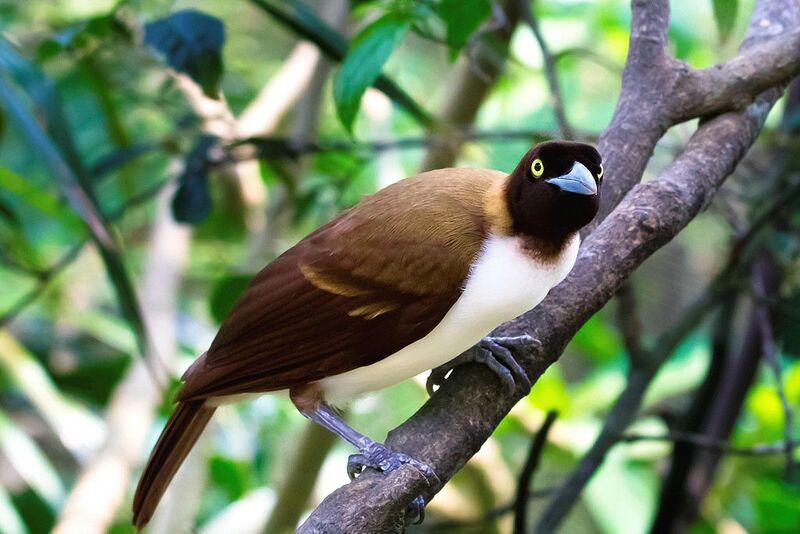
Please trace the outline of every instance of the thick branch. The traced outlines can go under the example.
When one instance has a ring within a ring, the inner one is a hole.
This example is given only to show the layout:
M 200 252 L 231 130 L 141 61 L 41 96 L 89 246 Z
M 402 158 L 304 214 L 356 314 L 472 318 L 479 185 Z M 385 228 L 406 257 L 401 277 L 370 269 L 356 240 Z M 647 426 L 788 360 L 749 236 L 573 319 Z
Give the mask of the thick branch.
M 766 89 L 784 84 L 790 79 L 800 74 L 800 28 L 795 30 L 778 39 L 772 40 L 752 48 L 738 55 L 725 64 L 712 66 L 706 69 L 688 71 L 680 80 L 674 92 L 674 99 L 672 119 L 675 123 L 728 110 L 741 109 L 752 102 L 754 97 Z
M 690 141 L 685 152 L 658 180 L 637 186 L 612 215 L 591 235 L 582 248 L 576 267 L 566 281 L 539 306 L 515 322 L 501 328 L 502 336 L 528 332 L 541 341 L 541 349 L 525 355 L 524 362 L 531 377 L 537 378 L 554 362 L 577 329 L 609 300 L 627 276 L 658 248 L 670 240 L 709 202 L 712 195 L 755 139 L 778 93 L 773 91 L 742 113 L 725 115 L 704 124 Z M 513 398 L 504 396 L 494 374 L 480 366 L 465 366 L 455 370 L 443 387 L 412 418 L 390 433 L 387 442 L 393 449 L 405 452 L 433 466 L 441 480 L 447 480 L 477 451 L 517 400 L 528 392 L 518 390 Z M 412 468 L 397 471 L 387 476 L 369 472 L 330 495 L 301 528 L 301 532 L 316 532 L 334 516 L 345 529 L 358 530 L 376 527 L 385 532 L 395 532 L 404 523 L 397 518 L 417 493 L 432 494 L 434 490 L 426 487 L 420 475 Z M 370 504 L 369 526 L 361 511 L 367 500 Z
M 755 140 L 780 91 L 769 90 L 742 112 L 723 115 L 703 123 L 674 163 L 655 181 L 637 185 L 585 241 L 572 274 L 539 307 L 497 330 L 500 335 L 530 334 L 542 343 L 519 357 L 534 381 L 556 360 L 578 328 L 607 302 L 633 270 L 686 226 L 709 202 L 716 191 Z M 639 181 L 655 144 L 669 124 L 661 76 L 664 63 L 670 61 L 665 51 L 668 5 L 665 0 L 654 2 L 639 0 L 633 3 L 634 11 L 631 46 L 623 80 L 622 94 L 612 123 L 599 142 L 610 178 L 604 189 L 604 213 L 608 213 L 631 186 Z M 457 368 L 437 393 L 410 419 L 388 435 L 388 446 L 430 464 L 443 482 L 448 480 L 480 447 L 517 400 L 528 392 L 519 389 L 513 397 L 504 396 L 496 377 L 485 367 L 474 365 Z M 403 515 L 408 503 L 420 492 L 429 498 L 440 488 L 428 488 L 414 468 L 403 468 L 385 476 L 370 470 L 326 498 L 301 527 L 300 532 L 380 531 L 399 532 L 405 523 Z M 755 20 L 769 19 L 787 26 L 800 21 L 800 7 L 792 3 L 763 1 L 757 6 Z M 770 14 L 768 10 L 778 4 L 782 9 Z

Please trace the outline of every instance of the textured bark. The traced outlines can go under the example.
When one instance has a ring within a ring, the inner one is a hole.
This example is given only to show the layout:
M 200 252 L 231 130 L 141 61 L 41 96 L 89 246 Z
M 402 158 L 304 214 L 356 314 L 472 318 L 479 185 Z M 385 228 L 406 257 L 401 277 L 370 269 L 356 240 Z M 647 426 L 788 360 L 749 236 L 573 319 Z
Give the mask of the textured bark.
M 579 327 L 611 298 L 626 278 L 653 252 L 669 241 L 702 210 L 757 137 L 769 110 L 783 91 L 779 86 L 798 73 L 796 64 L 772 81 L 776 87 L 761 94 L 743 111 L 726 113 L 702 122 L 680 156 L 654 182 L 639 183 L 656 142 L 680 114 L 681 99 L 668 89 L 682 83 L 693 71 L 667 56 L 668 1 L 634 0 L 629 54 L 623 76 L 622 91 L 612 122 L 599 141 L 608 178 L 603 189 L 603 208 L 599 222 L 584 242 L 574 271 L 539 307 L 498 329 L 499 335 L 531 334 L 542 344 L 517 355 L 534 381 L 556 360 Z M 387 445 L 430 464 L 444 483 L 476 452 L 515 403 L 528 392 L 519 389 L 512 398 L 504 394 L 495 376 L 484 367 L 473 365 L 457 368 L 445 384 L 414 416 L 389 434 Z M 387 475 L 369 471 L 327 497 L 301 527 L 300 532 L 399 532 L 403 530 L 406 506 L 419 493 L 430 499 L 439 488 L 429 488 L 414 468 L 404 468 Z M 744 49 L 772 40 L 795 40 L 792 30 L 800 24 L 800 5 L 792 0 L 763 0 L 757 3 Z M 761 58 L 760 72 L 783 60 Z M 747 80 L 735 77 L 728 84 L 747 87 Z M 784 54 L 787 47 L 775 46 L 776 53 Z M 728 108 L 720 102 L 719 111 Z

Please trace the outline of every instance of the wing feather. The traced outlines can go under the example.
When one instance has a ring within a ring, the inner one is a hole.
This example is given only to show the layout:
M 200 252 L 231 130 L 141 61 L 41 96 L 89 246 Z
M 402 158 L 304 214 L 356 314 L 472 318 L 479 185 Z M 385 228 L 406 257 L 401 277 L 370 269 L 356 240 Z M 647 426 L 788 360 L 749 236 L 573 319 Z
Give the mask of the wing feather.
M 430 333 L 457 300 L 487 231 L 483 215 L 484 195 L 492 183 L 504 175 L 492 172 L 459 170 L 455 178 L 452 172 L 436 171 L 413 177 L 375 194 L 304 239 L 262 270 L 251 282 L 222 325 L 209 350 L 187 370 L 178 400 L 278 390 L 311 382 L 377 362 Z M 464 180 L 456 188 L 454 179 Z

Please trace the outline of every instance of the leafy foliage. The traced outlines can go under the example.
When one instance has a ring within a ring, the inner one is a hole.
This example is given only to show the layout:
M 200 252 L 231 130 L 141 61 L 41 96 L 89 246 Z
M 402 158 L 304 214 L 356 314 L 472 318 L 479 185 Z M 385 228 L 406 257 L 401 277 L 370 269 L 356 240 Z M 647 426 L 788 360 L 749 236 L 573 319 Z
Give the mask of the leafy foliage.
M 169 66 L 190 76 L 203 90 L 206 95 L 213 98 L 218 97 L 223 68 L 222 63 L 222 48 L 224 41 L 224 30 L 222 22 L 218 19 L 196 10 L 187 9 L 173 13 L 166 17 L 146 24 L 145 28 L 144 43 L 160 51 L 165 56 Z
M 172 282 L 180 289 L 173 313 L 155 326 L 176 328 L 177 361 L 139 455 L 144 455 L 171 409 L 181 370 L 203 351 L 254 272 L 306 234 L 380 186 L 415 172 L 431 140 L 417 137 L 438 126 L 432 116 L 453 102 L 454 63 L 492 13 L 489 0 L 384 0 L 351 2 L 346 26 L 327 18 L 333 1 L 251 0 L 202 4 L 208 13 L 190 9 L 167 14 L 167 4 L 156 2 L 17 2 L 1 9 L 5 38 L 0 39 L 0 384 L 0 454 L 10 469 L 0 469 L 0 530 L 16 533 L 50 532 L 79 473 L 102 444 L 106 411 L 123 392 L 144 338 L 135 287 L 153 267 L 152 257 L 179 268 L 178 279 L 155 276 L 166 292 Z M 466 510 L 477 517 L 509 502 L 513 481 L 544 410 L 561 411 L 534 482 L 535 487 L 556 487 L 585 454 L 630 372 L 613 305 L 585 323 L 562 358 L 497 430 L 481 457 L 447 486 L 448 502 L 460 503 L 457 515 L 433 500 L 423 530 L 441 521 L 465 521 Z M 181 506 L 200 500 L 193 527 L 202 532 L 218 519 L 230 533 L 247 530 L 241 523 L 259 517 L 287 478 L 304 422 L 286 398 L 270 396 L 224 409 L 209 435 L 208 456 L 198 460 L 209 481 Z M 753 158 L 732 181 L 721 205 L 714 205 L 636 275 L 635 286 L 646 343 L 676 320 L 728 253 L 729 241 L 779 188 L 765 186 L 799 172 L 792 157 L 781 171 L 775 166 L 778 136 L 766 135 Z M 557 58 L 572 126 L 589 138 L 597 136 L 613 111 L 630 25 L 628 1 L 538 2 L 536 14 Z M 507 67 L 478 112 L 474 130 L 495 133 L 467 144 L 457 165 L 511 170 L 532 139 L 547 136 L 553 127 L 550 100 L 530 32 L 518 31 L 508 50 Z M 278 72 L 298 40 L 312 41 L 332 65 L 332 76 L 308 94 L 319 96 L 292 107 L 270 137 L 229 143 L 206 132 L 202 119 L 166 75 L 167 66 L 194 79 L 209 97 L 227 96 L 233 116 L 240 112 Z M 637 532 L 646 530 L 661 483 L 657 476 L 672 452 L 669 442 L 619 444 L 596 475 L 565 532 Z M 797 485 L 782 480 L 783 457 L 725 457 L 694 529 L 715 529 L 734 523 L 751 532 L 786 532 L 798 523 Z M 658 374 L 633 431 L 660 436 L 671 430 L 667 423 L 682 416 L 709 368 L 714 340 L 709 325 L 700 322 Z M 781 210 L 781 226 L 763 229 L 784 275 L 780 296 L 770 305 L 777 322 L 787 397 L 794 406 L 800 401 L 798 235 L 800 211 L 796 202 Z M 670 36 L 675 55 L 696 66 L 718 60 L 721 38 L 731 40 L 744 5 L 734 0 L 674 4 Z M 784 416 L 772 375 L 760 372 L 749 389 L 730 442 L 743 447 L 784 438 Z M 412 413 L 426 398 L 418 383 L 409 381 L 356 404 L 351 412 L 355 427 L 377 437 Z M 220 154 L 225 162 L 241 159 L 265 199 L 253 209 L 215 170 Z M 190 253 L 174 247 L 153 251 L 153 222 L 171 214 L 176 221 L 194 225 Z M 349 449 L 339 444 L 321 473 L 314 499 L 347 480 L 342 466 Z M 360 101 L 370 86 L 392 99 L 378 121 L 360 112 Z M 653 171 L 672 159 L 670 143 L 685 143 L 680 130 L 655 152 Z M 126 504 L 108 531 L 131 533 Z M 166 185 L 175 190 L 164 214 L 154 199 Z M 748 304 L 748 272 L 735 282 L 743 304 Z M 493 518 L 474 527 L 477 532 L 503 529 Z M 785 137 L 800 116 L 797 111 L 784 116 Z M 264 161 L 251 165 L 249 149 L 256 149 Z M 159 292 L 147 310 L 162 311 Z M 517 137 L 507 134 L 516 127 L 531 132 Z M 622 497 L 636 506 L 618 506 Z M 358 144 L 346 136 L 357 130 Z M 153 49 L 165 58 L 154 62 Z
M 209 172 L 208 153 L 211 148 L 217 144 L 218 140 L 215 136 L 203 135 L 198 140 L 186 159 L 183 172 L 178 181 L 179 185 L 172 202 L 173 215 L 177 221 L 188 223 L 196 223 L 206 218 L 212 210 L 212 202 L 209 190 Z
M 364 28 L 354 39 L 350 49 L 334 79 L 333 94 L 339 119 L 350 132 L 362 97 L 367 88 L 373 84 L 380 74 L 385 63 L 393 51 L 400 43 L 408 30 L 410 22 L 408 18 L 389 13 Z
M 730 36 L 735 24 L 738 10 L 738 0 L 712 0 L 713 10 L 721 41 L 726 42 Z

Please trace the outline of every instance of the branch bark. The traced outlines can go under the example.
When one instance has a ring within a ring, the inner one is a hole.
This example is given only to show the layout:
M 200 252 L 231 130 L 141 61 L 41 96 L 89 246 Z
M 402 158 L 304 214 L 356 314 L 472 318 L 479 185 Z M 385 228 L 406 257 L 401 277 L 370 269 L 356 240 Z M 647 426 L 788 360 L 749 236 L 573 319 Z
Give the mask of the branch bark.
M 534 381 L 556 360 L 578 328 L 610 299 L 627 277 L 653 252 L 669 241 L 703 209 L 758 136 L 768 112 L 782 92 L 779 88 L 768 89 L 742 112 L 727 113 L 701 123 L 680 156 L 656 180 L 639 184 L 654 145 L 673 122 L 674 97 L 663 87 L 670 87 L 687 71 L 667 55 L 668 1 L 634 0 L 629 56 L 623 73 L 622 92 L 612 122 L 599 141 L 609 178 L 603 189 L 603 206 L 599 221 L 583 245 L 576 265 L 570 276 L 535 309 L 498 329 L 497 335 L 529 334 L 541 341 L 541 346 L 528 348 L 518 357 Z M 494 375 L 482 366 L 473 365 L 457 368 L 439 391 L 409 420 L 388 434 L 387 445 L 432 465 L 442 481 L 447 481 L 476 452 L 511 408 L 527 391 L 518 390 L 512 397 L 504 396 Z M 430 499 L 439 488 L 428 488 L 419 473 L 409 466 L 385 475 L 369 471 L 327 497 L 302 526 L 300 532 L 380 531 L 399 532 L 404 528 L 406 506 L 419 493 Z M 793 1 L 763 0 L 757 3 L 746 43 L 748 47 L 773 39 L 785 39 L 788 29 L 800 23 L 800 6 Z

